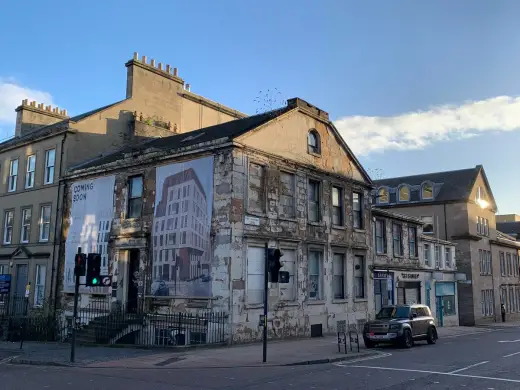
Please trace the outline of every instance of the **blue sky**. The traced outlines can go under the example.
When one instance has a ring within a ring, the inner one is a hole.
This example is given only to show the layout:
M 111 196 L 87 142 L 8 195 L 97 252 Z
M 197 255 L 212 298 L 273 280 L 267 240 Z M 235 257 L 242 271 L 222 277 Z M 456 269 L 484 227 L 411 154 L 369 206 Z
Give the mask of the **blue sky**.
M 518 212 L 515 193 L 520 190 L 520 182 L 513 181 L 516 166 L 513 157 L 520 142 L 520 27 L 516 20 L 520 12 L 520 2 L 512 1 L 360 1 L 283 1 L 265 0 L 261 2 L 229 1 L 156 1 L 148 3 L 126 0 L 78 2 L 48 0 L 34 3 L 10 2 L 3 5 L 0 29 L 0 139 L 12 133 L 14 129 L 14 107 L 26 96 L 57 105 L 74 115 L 120 99 L 125 95 L 125 63 L 135 51 L 179 68 L 179 75 L 192 85 L 192 91 L 250 114 L 264 107 L 254 101 L 261 91 L 280 91 L 269 95 L 276 101 L 299 96 L 327 111 L 362 162 L 377 176 L 382 173 L 385 177 L 484 165 L 501 212 Z

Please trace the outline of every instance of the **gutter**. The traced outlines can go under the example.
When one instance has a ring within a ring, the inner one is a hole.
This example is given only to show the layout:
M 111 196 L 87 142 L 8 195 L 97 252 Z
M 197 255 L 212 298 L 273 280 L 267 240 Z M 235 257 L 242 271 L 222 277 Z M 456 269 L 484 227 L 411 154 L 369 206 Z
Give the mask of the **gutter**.
M 53 252 L 52 256 L 53 260 L 51 276 L 51 287 L 50 296 L 52 300 L 53 289 L 55 295 L 53 302 L 53 312 L 57 311 L 56 310 L 58 297 L 56 293 L 58 289 L 58 282 L 59 278 L 56 276 L 58 271 L 62 252 L 62 244 L 63 232 L 61 224 L 60 225 L 59 239 L 57 241 L 58 227 L 58 223 L 60 219 L 61 211 L 63 210 L 64 198 L 60 208 L 60 195 L 63 185 L 60 179 L 58 179 L 58 191 L 56 201 L 56 213 L 55 224 L 54 239 Z M 64 148 L 68 132 L 65 132 L 62 139 L 61 148 L 59 168 L 59 177 L 62 177 L 63 166 Z M 58 242 L 58 257 L 56 260 L 56 242 Z M 65 195 L 65 191 L 63 191 L 63 196 Z

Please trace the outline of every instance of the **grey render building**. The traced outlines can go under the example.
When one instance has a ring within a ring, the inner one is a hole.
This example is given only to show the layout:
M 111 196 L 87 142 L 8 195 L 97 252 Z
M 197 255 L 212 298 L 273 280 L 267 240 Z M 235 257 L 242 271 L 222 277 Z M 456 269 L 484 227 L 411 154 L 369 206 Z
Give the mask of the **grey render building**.
M 460 325 L 469 325 L 497 321 L 500 316 L 500 303 L 504 304 L 509 318 L 520 317 L 520 292 L 518 251 L 520 246 L 513 238 L 497 231 L 495 217 L 497 206 L 483 167 L 479 165 L 474 168 L 376 180 L 374 194 L 377 207 L 417 217 L 423 221 L 423 235 L 457 243 L 457 270 L 466 275 L 468 281 L 458 283 L 458 301 Z

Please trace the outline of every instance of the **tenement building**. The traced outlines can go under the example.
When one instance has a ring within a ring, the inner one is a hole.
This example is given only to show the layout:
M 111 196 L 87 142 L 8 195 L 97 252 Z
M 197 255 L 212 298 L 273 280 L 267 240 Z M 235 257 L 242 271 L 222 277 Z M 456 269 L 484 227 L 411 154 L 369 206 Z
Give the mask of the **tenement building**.
M 108 235 L 108 272 L 114 276 L 107 296 L 93 295 L 82 297 L 80 312 L 97 302 L 110 302 L 124 310 L 145 313 L 147 320 L 122 326 L 118 338 L 130 332 L 151 334 L 148 340 L 161 343 L 159 335 L 169 331 L 164 315 L 171 312 L 192 313 L 212 311 L 226 313 L 226 332 L 219 341 L 244 342 L 261 338 L 262 330 L 259 320 L 263 310 L 265 245 L 282 250 L 283 271 L 289 272 L 289 283 L 269 283 L 268 335 L 272 338 L 326 333 L 335 331 L 337 322 L 359 326 L 373 313 L 373 282 L 369 272 L 372 261 L 370 210 L 371 181 L 324 111 L 296 97 L 280 109 L 182 134 L 162 138 L 75 166 L 67 174 L 64 228 L 68 246 L 70 237 L 95 247 L 100 243 L 86 233 L 101 223 Z M 70 257 L 63 257 L 63 249 L 59 271 L 61 285 L 67 282 L 72 265 Z M 210 340 L 210 323 L 198 328 L 197 339 Z M 62 307 L 70 310 L 71 297 L 63 296 Z M 186 334 L 183 338 L 188 343 L 195 337 Z
M 458 307 L 456 283 L 456 248 L 453 243 L 423 234 L 423 223 L 419 218 L 374 207 L 372 212 L 374 247 L 374 262 L 371 276 L 374 281 L 374 289 L 375 309 L 377 313 L 382 306 L 396 304 L 414 304 L 419 303 L 428 305 L 437 321 L 438 326 L 449 326 L 458 325 Z
M 378 180 L 374 194 L 378 207 L 420 218 L 423 223 L 423 235 L 455 243 L 456 247 L 457 270 L 468 278 L 458 282 L 458 305 L 460 325 L 471 325 L 500 320 L 500 305 L 503 303 L 511 319 L 520 317 L 519 272 L 518 245 L 513 238 L 497 231 L 495 217 L 497 206 L 483 167 L 479 165 L 473 168 L 460 170 Z
M 59 181 L 67 167 L 117 150 L 129 144 L 138 144 L 152 138 L 169 136 L 241 118 L 245 115 L 193 93 L 178 73 L 177 69 L 138 57 L 136 52 L 133 59 L 126 63 L 127 72 L 126 97 L 122 100 L 76 116 L 69 116 L 66 110 L 26 100 L 16 109 L 17 117 L 14 137 L 0 144 L 0 274 L 10 274 L 12 279 L 10 295 L 24 297 L 27 283 L 31 283 L 29 306 L 41 307 L 46 299 L 56 294 L 57 268 L 56 259 L 72 254 L 60 252 L 63 248 L 59 244 L 64 238 L 61 233 L 62 200 L 65 194 Z M 99 235 L 104 239 L 109 239 L 105 232 L 110 227 L 104 223 L 92 227 L 91 235 Z M 71 291 L 71 284 L 61 284 L 60 289 Z M 139 191 L 139 183 L 135 181 L 133 191 Z M 100 245 L 100 250 L 105 250 L 106 245 Z

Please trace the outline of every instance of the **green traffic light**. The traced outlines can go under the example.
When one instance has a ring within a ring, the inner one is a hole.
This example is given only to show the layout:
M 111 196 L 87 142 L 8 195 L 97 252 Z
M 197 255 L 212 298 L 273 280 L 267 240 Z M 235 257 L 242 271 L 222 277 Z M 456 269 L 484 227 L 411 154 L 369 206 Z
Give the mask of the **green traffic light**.
M 93 278 L 92 280 L 92 284 L 98 284 L 98 279 L 97 278 Z

